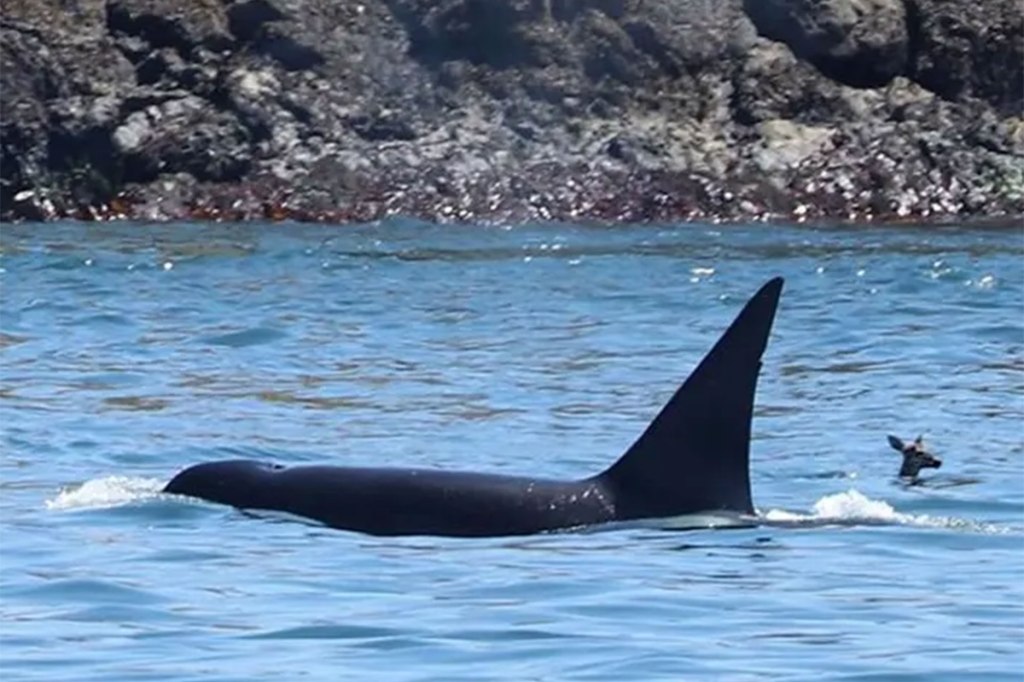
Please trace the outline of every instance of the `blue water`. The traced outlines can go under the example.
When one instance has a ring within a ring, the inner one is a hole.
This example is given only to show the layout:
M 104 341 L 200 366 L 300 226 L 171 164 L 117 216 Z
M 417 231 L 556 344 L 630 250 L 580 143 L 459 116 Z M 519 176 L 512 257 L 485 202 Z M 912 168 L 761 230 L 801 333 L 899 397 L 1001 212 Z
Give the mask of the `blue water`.
M 1024 245 L 1020 230 L 772 227 L 449 227 L 394 223 L 351 227 L 176 225 L 5 225 L 0 240 L 0 430 L 0 679 L 11 680 L 732 680 L 1021 680 L 1024 663 Z M 752 488 L 764 523 L 757 528 L 679 532 L 651 525 L 505 539 L 375 538 L 158 495 L 159 487 L 186 464 L 223 457 L 257 457 L 288 463 L 446 467 L 554 477 L 585 476 L 603 468 L 628 446 L 758 285 L 778 273 L 788 280 L 760 383 L 752 449 Z M 885 443 L 888 432 L 910 439 L 921 433 L 945 465 L 911 488 L 895 480 L 900 458 Z

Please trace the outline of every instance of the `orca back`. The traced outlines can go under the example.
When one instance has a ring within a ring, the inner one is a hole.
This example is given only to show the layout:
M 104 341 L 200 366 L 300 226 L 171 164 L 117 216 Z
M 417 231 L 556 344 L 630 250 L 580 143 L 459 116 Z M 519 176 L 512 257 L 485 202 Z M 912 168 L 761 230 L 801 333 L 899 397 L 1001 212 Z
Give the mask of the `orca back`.
M 754 395 L 763 356 L 784 281 L 778 277 L 765 284 L 746 305 L 723 335 L 638 439 L 616 463 L 600 475 L 577 481 L 553 481 L 465 472 L 311 466 L 287 467 L 252 461 L 224 461 L 199 464 L 182 471 L 169 482 L 164 492 L 186 495 L 243 508 L 283 511 L 314 519 L 334 527 L 380 535 L 422 534 L 457 536 L 517 535 L 605 522 L 722 511 L 752 513 L 749 473 L 749 452 Z

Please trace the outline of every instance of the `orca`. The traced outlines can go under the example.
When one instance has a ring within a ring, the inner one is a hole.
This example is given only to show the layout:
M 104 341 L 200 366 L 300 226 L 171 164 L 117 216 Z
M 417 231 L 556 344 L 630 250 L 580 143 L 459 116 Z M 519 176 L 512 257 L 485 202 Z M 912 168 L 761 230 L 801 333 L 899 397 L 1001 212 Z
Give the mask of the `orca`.
M 317 521 L 334 528 L 382 536 L 416 535 L 484 537 L 525 535 L 612 522 L 675 517 L 689 514 L 723 512 L 754 515 L 749 478 L 749 451 L 756 384 L 784 282 L 782 277 L 768 281 L 747 303 L 730 326 L 626 453 L 604 472 L 584 479 L 564 481 L 470 472 L 395 468 L 361 468 L 330 466 L 285 466 L 253 460 L 231 460 L 198 464 L 181 471 L 166 486 L 163 492 L 193 497 L 242 509 L 284 512 Z

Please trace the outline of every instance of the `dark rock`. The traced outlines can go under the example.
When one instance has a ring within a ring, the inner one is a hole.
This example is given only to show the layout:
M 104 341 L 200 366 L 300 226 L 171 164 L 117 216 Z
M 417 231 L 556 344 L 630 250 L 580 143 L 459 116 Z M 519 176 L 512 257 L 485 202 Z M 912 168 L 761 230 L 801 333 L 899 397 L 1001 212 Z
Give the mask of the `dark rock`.
M 907 0 L 910 53 L 909 75 L 925 87 L 948 99 L 956 100 L 971 96 L 986 100 L 1006 115 L 1020 116 L 1024 107 L 1024 5 L 1018 0 Z
M 239 40 L 245 42 L 255 39 L 267 23 L 285 19 L 285 15 L 276 7 L 266 0 L 247 0 L 229 6 L 227 10 L 228 26 L 230 32 Z
M 214 0 L 201 0 L 193 2 L 177 2 L 173 0 L 112 0 L 106 4 L 106 21 L 108 30 L 113 34 L 136 37 L 153 48 L 173 48 L 183 57 L 188 59 L 197 48 L 204 48 L 213 52 L 229 49 L 234 41 L 227 27 L 227 20 L 221 3 Z
M 635 85 L 652 72 L 645 55 L 639 48 L 635 40 L 621 25 L 608 15 L 593 9 L 579 14 L 574 26 L 574 39 L 581 45 L 583 74 L 591 81 L 599 81 L 605 78 L 609 78 L 627 85 Z
M 367 220 L 401 213 L 439 220 L 632 220 L 913 217 L 1024 212 L 1024 127 L 1020 109 L 1020 9 L 1010 1 L 910 0 L 904 21 L 898 3 L 875 0 L 716 0 L 390 0 L 362 3 L 307 0 L 8 0 L 0 27 L 0 219 L 139 217 L 145 218 Z M 787 12 L 788 22 L 774 22 L 769 8 Z
M 4 200 L 5 205 L 11 206 L 11 210 L 24 220 L 35 221 L 41 221 L 50 220 L 57 217 L 58 213 L 52 202 L 40 192 L 33 190 L 23 190 L 15 194 L 12 194 Z
M 254 52 L 268 56 L 276 61 L 288 71 L 298 71 L 315 68 L 324 62 L 324 58 L 319 51 L 297 40 L 273 27 L 267 27 L 261 31 L 260 35 L 254 42 L 251 47 Z
M 615 20 L 621 19 L 626 15 L 630 5 L 635 4 L 627 0 L 551 0 L 550 9 L 552 18 L 564 22 L 569 22 L 585 12 L 596 11 L 604 14 Z
M 733 90 L 730 103 L 735 120 L 744 125 L 755 125 L 766 120 L 787 119 L 808 123 L 838 122 L 851 119 L 854 114 L 839 85 L 820 74 L 810 65 L 797 59 L 784 45 L 760 39 L 738 63 L 732 79 Z
M 418 136 L 408 121 L 389 114 L 377 116 L 358 115 L 349 119 L 349 124 L 362 139 L 372 142 L 390 140 L 413 140 Z
M 703 0 L 675 0 L 671 2 L 636 2 L 635 11 L 623 18 L 624 25 L 637 42 L 638 48 L 650 54 L 662 67 L 665 72 L 671 75 L 684 72 L 694 75 L 706 71 L 722 74 L 728 70 L 728 63 L 745 52 L 756 38 L 756 31 L 738 1 L 710 2 Z
M 747 12 L 763 36 L 786 43 L 795 55 L 812 63 L 826 75 L 842 83 L 857 87 L 879 87 L 905 71 L 908 43 L 906 14 L 902 0 L 744 0 Z
M 419 23 L 411 26 L 411 55 L 425 62 L 432 63 L 456 60 L 463 60 L 500 69 L 519 67 L 542 67 L 555 64 L 565 58 L 567 49 L 543 3 L 536 0 L 457 0 L 440 3 L 424 12 Z
M 196 96 L 186 96 L 131 113 L 109 138 L 119 157 L 123 159 L 125 181 L 136 183 L 151 181 L 161 174 L 186 173 L 200 181 L 222 182 L 240 180 L 251 164 L 251 151 L 249 133 L 234 116 L 217 110 Z

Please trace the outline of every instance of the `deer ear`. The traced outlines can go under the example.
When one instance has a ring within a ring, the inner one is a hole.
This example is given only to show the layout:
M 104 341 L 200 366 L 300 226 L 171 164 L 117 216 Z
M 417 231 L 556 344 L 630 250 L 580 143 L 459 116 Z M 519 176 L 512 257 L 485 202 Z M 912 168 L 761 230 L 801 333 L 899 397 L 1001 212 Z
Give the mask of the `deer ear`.
M 920 435 L 915 439 L 914 444 L 920 447 L 923 447 L 923 435 L 924 434 Z
M 891 447 L 903 453 L 905 446 L 902 440 L 898 437 L 891 435 L 887 435 L 888 442 Z

